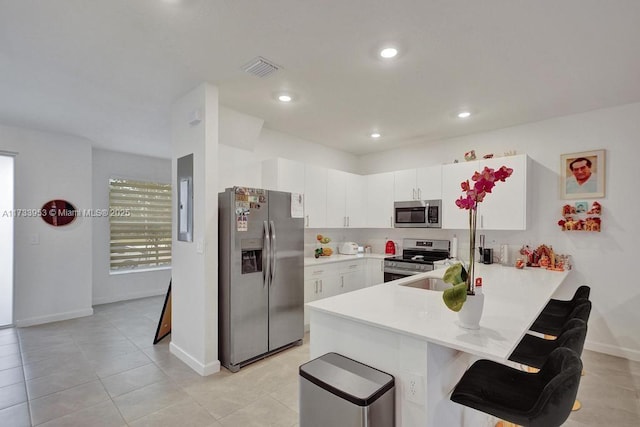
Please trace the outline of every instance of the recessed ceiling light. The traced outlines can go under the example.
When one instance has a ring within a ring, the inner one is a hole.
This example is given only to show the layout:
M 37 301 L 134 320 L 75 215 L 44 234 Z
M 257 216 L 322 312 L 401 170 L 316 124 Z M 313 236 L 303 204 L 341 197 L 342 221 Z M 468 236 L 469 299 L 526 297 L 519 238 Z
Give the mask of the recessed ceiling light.
M 462 119 L 467 118 L 471 116 L 471 113 L 468 111 L 462 111 L 457 114 L 457 117 Z
M 279 101 L 287 103 L 292 101 L 292 96 L 287 94 L 281 94 L 277 96 Z
M 388 48 L 385 48 L 380 51 L 380 55 L 382 58 L 389 59 L 394 57 L 398 54 L 398 50 L 396 48 L 390 47 L 386 47 Z
M 370 134 L 371 138 L 375 138 L 374 139 L 382 137 L 381 136 L 381 134 L 377 132 L 374 132 Z

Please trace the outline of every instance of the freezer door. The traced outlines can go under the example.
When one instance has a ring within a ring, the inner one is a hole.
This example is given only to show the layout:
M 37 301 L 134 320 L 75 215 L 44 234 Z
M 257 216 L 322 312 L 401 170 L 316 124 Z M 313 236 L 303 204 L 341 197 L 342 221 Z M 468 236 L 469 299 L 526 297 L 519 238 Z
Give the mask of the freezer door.
M 269 191 L 269 220 L 271 232 L 271 251 L 272 261 L 270 272 L 271 281 L 269 287 L 269 352 L 304 338 L 304 314 L 303 310 L 304 296 L 304 261 L 303 257 L 304 241 L 304 229 L 303 218 L 291 218 L 291 193 Z
M 230 281 L 225 285 L 229 287 L 229 300 L 230 308 L 228 312 L 230 349 L 230 364 L 236 365 L 268 352 L 268 287 L 263 278 L 266 269 L 264 253 L 268 258 L 268 246 L 265 241 L 265 224 L 268 218 L 268 207 L 269 201 L 267 197 L 266 202 L 258 205 L 253 205 L 247 218 L 247 231 L 238 231 L 238 226 L 235 214 L 235 199 L 232 204 L 232 215 L 231 228 L 232 238 L 231 247 L 229 252 L 231 268 Z

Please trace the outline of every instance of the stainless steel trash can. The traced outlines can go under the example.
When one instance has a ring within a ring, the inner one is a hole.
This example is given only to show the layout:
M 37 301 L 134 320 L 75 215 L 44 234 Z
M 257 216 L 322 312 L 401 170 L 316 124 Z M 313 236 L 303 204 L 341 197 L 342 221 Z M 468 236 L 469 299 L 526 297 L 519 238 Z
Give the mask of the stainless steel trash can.
M 326 427 L 330 426 L 349 427 L 390 427 L 395 425 L 395 384 L 393 376 L 336 353 L 329 353 L 299 366 L 300 399 L 300 427 Z

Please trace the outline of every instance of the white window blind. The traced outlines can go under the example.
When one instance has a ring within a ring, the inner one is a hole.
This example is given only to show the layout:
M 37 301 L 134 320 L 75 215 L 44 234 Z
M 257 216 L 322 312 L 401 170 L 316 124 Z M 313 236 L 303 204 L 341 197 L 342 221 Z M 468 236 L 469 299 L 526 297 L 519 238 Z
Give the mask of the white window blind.
M 109 179 L 110 189 L 110 270 L 121 270 L 141 268 L 151 268 L 171 265 L 171 228 L 172 224 L 171 185 L 158 183 L 137 181 L 125 179 Z

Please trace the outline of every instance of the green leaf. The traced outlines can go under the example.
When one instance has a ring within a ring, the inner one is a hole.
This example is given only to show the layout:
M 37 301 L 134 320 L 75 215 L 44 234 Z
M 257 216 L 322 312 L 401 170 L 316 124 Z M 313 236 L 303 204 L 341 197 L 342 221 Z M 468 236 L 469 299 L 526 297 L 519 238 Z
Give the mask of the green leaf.
M 448 283 L 455 285 L 465 281 L 467 274 L 461 263 L 456 263 L 458 264 L 451 265 L 446 271 L 443 277 L 443 282 Z
M 467 287 L 465 282 L 463 282 L 453 286 L 452 288 L 446 289 L 443 293 L 443 300 L 446 306 L 453 311 L 458 312 L 462 307 L 467 298 Z

